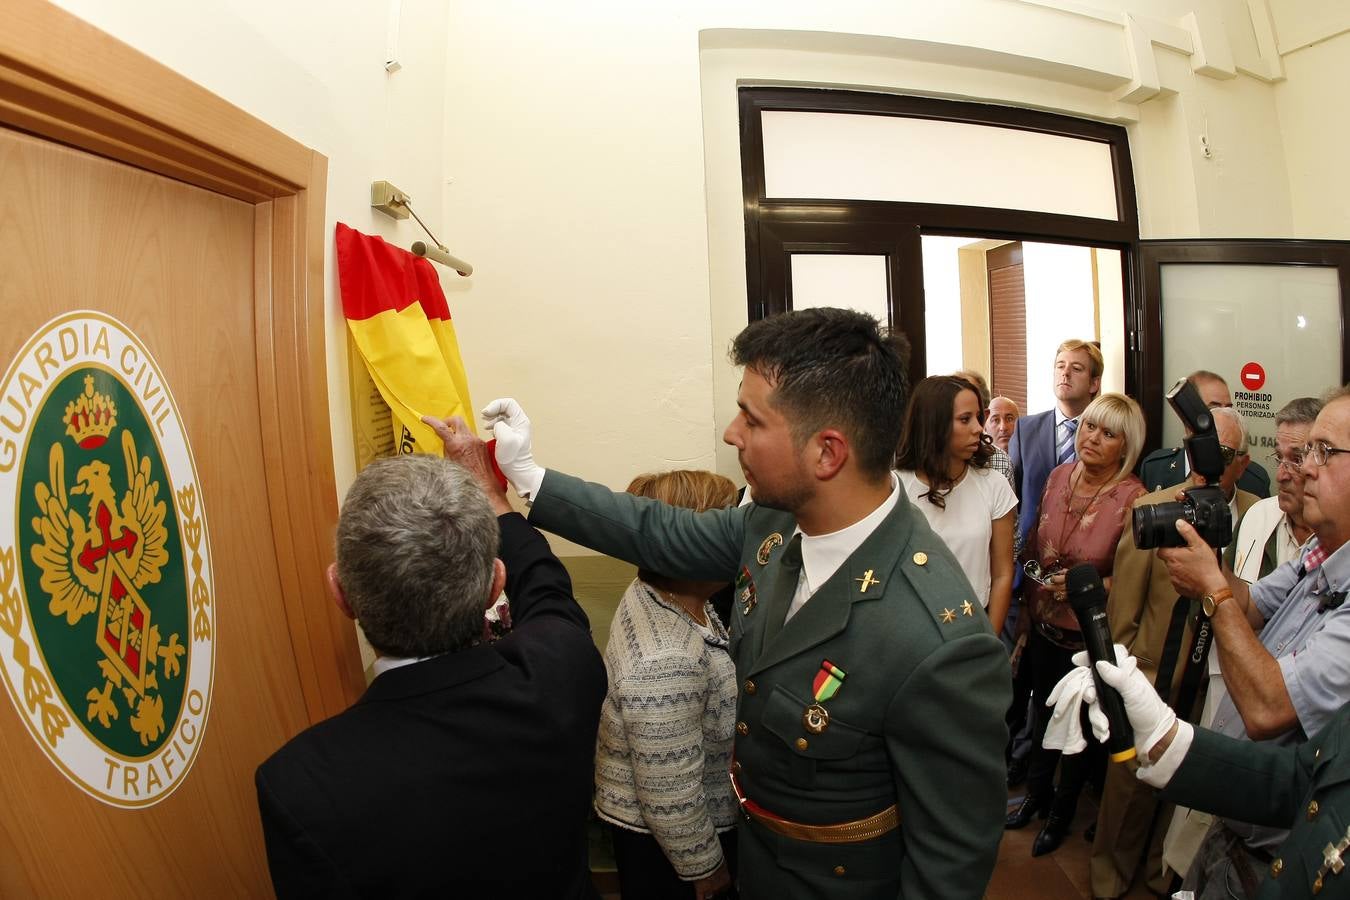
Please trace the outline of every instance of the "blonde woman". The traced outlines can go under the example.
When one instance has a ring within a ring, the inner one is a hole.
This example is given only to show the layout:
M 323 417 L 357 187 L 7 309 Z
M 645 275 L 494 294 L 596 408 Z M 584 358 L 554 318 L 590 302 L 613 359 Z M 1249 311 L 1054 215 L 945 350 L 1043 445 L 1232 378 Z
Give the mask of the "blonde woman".
M 602 708 L 596 755 L 596 811 L 611 827 L 622 897 L 705 900 L 730 888 L 734 873 L 737 806 L 728 777 L 736 710 L 735 666 L 728 652 L 728 633 L 708 599 L 725 584 L 682 580 L 641 569 L 617 606 L 605 655 L 610 687 Z M 735 504 L 737 491 L 730 480 L 710 472 L 682 470 L 636 477 L 627 492 L 700 511 Z
M 1060 753 L 1041 747 L 1051 712 L 1043 703 L 1058 680 L 1072 668 L 1071 656 L 1084 647 L 1078 621 L 1065 596 L 1065 572 L 1076 564 L 1092 563 L 1109 594 L 1116 549 L 1124 529 L 1129 526 L 1133 502 L 1147 491 L 1133 472 L 1142 446 L 1146 426 L 1139 405 L 1132 399 L 1116 392 L 1098 395 L 1083 412 L 1075 436 L 1076 460 L 1059 465 L 1050 473 L 1040 503 L 1038 517 L 1028 536 L 1024 553 L 1039 574 L 1025 581 L 1032 624 L 1022 665 L 1030 665 L 1032 689 L 1039 702 L 1034 703 L 1033 742 L 1025 799 L 1007 819 L 1006 828 L 1023 828 L 1037 812 L 1048 819 L 1033 844 L 1033 857 L 1052 852 L 1061 844 L 1071 824 L 1088 767 L 1084 753 L 1064 757 L 1057 788 L 1052 782 Z

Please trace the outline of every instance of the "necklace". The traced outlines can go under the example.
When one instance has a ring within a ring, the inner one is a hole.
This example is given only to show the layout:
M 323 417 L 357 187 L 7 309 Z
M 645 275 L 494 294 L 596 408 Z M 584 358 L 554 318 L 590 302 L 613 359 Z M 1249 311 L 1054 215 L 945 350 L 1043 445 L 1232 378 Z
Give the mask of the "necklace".
M 1083 506 L 1079 509 L 1070 528 L 1068 520 L 1074 504 L 1074 499 L 1086 473 L 1086 466 L 1082 466 L 1075 474 L 1070 483 L 1070 492 L 1066 502 L 1065 510 L 1061 522 L 1061 533 L 1060 540 L 1067 546 L 1068 539 L 1072 531 L 1076 531 L 1086 513 L 1092 506 L 1104 488 L 1110 483 L 1110 478 L 1102 482 Z
M 655 588 L 656 592 L 671 606 L 678 610 L 696 624 L 704 628 L 711 627 L 707 617 L 706 610 L 701 608 L 697 615 L 689 609 L 672 593 L 663 589 Z

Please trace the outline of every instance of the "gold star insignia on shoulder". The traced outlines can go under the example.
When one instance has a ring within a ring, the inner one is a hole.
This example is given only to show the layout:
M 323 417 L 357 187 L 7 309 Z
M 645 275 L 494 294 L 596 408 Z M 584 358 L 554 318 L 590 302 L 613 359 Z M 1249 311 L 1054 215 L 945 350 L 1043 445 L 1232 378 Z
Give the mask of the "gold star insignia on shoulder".
M 953 622 L 956 617 L 956 612 L 952 609 L 944 608 L 941 615 L 942 621 L 944 624 Z
M 881 580 L 874 578 L 874 570 L 868 568 L 862 577 L 852 579 L 860 583 L 860 593 L 866 593 L 871 586 L 881 584 Z
M 961 610 L 963 615 L 968 616 L 973 616 L 973 604 L 968 600 L 962 604 Z
M 758 549 L 756 557 L 757 561 L 760 565 L 767 565 L 772 551 L 777 547 L 783 544 L 783 538 L 780 533 L 774 532 L 765 538 Z

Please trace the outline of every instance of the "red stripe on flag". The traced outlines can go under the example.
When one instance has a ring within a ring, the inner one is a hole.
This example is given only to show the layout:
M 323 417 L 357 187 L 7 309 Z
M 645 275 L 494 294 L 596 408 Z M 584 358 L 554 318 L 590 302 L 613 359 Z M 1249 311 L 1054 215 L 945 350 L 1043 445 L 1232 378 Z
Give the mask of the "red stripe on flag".
M 385 242 L 382 238 L 363 234 L 339 222 L 336 228 L 336 243 L 338 270 L 344 315 L 348 320 L 361 321 L 390 310 L 399 311 L 417 301 L 420 291 L 417 262 L 431 270 L 431 264 Z M 445 304 L 437 282 L 436 293 Z M 429 277 L 436 279 L 433 270 Z

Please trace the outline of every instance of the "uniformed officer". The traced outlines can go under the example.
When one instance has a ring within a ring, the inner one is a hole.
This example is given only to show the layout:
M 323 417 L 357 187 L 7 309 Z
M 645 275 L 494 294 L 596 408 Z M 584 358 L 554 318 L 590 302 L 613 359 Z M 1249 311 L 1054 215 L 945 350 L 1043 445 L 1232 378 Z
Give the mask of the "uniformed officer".
M 1342 707 L 1327 725 L 1310 740 L 1295 746 L 1237 740 L 1177 719 L 1123 647 L 1116 645 L 1119 666 L 1103 661 L 1096 665 L 1102 682 L 1120 692 L 1141 764 L 1136 775 L 1174 802 L 1222 816 L 1274 827 L 1289 827 L 1289 836 L 1273 855 L 1258 884 L 1242 886 L 1256 900 L 1279 898 L 1350 897 L 1350 827 L 1350 703 Z M 1087 674 L 1085 655 L 1056 689 L 1055 719 L 1078 716 L 1080 700 L 1097 708 L 1096 690 Z M 1106 719 L 1094 709 L 1094 731 L 1102 741 L 1108 732 L 1097 727 Z
M 1182 484 L 1189 475 L 1188 460 L 1183 446 L 1158 449 L 1144 457 L 1139 464 L 1139 478 L 1150 492 Z M 1209 408 L 1230 408 L 1234 405 L 1227 383 L 1219 374 L 1206 370 L 1198 370 L 1187 376 Z M 1264 499 L 1270 495 L 1270 476 L 1258 462 L 1251 461 L 1240 475 L 1237 488 Z
M 871 316 L 842 309 L 811 309 L 774 316 L 749 325 L 733 342 L 732 362 L 745 367 L 738 398 L 739 411 L 723 438 L 735 447 L 754 502 L 734 509 L 692 513 L 539 468 L 531 457 L 529 420 L 513 400 L 494 401 L 483 413 L 496 434 L 498 466 L 532 505 L 531 522 L 587 546 L 674 577 L 735 581 L 731 644 L 740 688 L 733 777 L 747 820 L 741 832 L 740 887 L 745 898 L 980 898 L 992 873 L 1006 809 L 1003 755 L 1010 677 L 1007 657 L 953 557 L 899 490 L 891 468 L 907 392 L 904 337 L 884 336 Z

